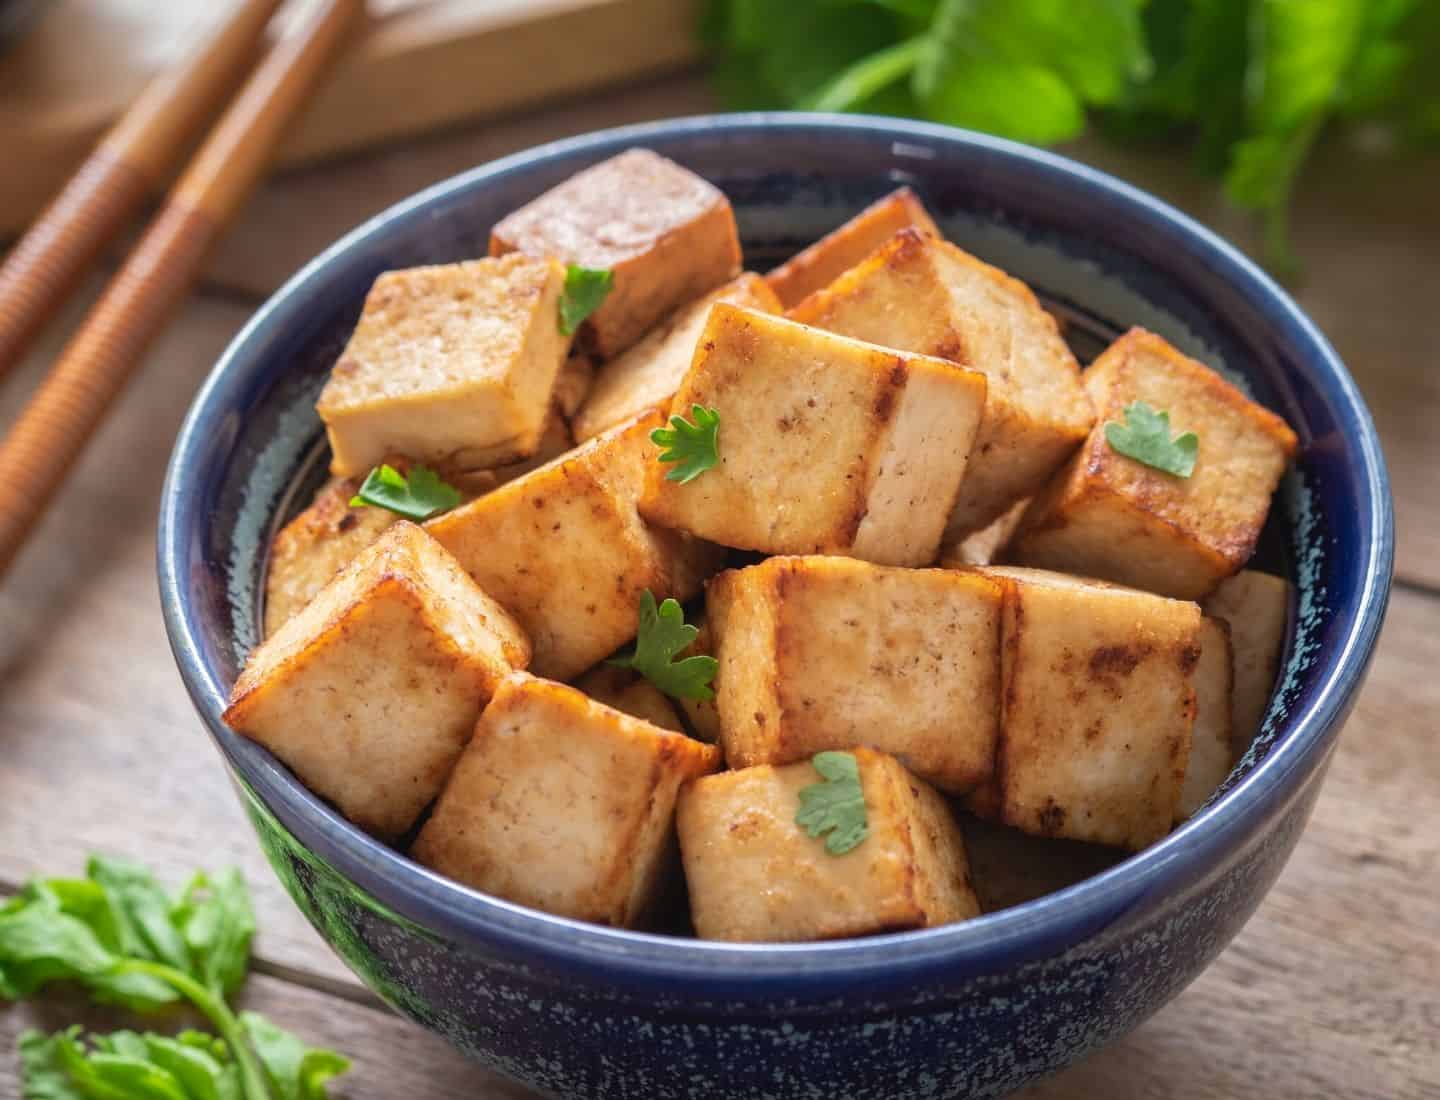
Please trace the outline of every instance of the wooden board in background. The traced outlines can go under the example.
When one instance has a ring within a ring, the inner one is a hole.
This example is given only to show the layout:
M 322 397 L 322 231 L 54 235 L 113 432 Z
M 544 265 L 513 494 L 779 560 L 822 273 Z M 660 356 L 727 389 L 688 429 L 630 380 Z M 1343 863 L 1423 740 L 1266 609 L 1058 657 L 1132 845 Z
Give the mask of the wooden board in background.
M 285 164 L 312 159 L 682 67 L 696 59 L 696 0 L 371 0 L 372 22 L 298 124 L 280 158 Z M 0 235 L 18 232 L 57 190 L 92 145 L 157 70 L 170 63 L 223 18 L 228 5 L 209 0 L 52 0 L 52 8 L 40 16 L 18 44 L 0 56 L 0 203 Z

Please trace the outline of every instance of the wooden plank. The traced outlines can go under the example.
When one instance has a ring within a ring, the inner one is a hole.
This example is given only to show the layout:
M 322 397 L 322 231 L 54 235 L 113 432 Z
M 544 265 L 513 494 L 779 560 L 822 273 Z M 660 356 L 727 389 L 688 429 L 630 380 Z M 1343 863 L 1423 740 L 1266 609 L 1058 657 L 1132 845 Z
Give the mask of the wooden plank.
M 404 136 L 678 68 L 695 61 L 697 0 L 408 0 L 380 0 L 372 5 L 372 23 L 316 97 L 279 156 L 282 163 L 309 161 L 380 141 Z M 223 16 L 225 7 L 208 0 L 153 3 L 148 0 L 56 0 L 24 38 L 0 58 L 0 147 L 9 163 L 26 163 L 26 172 L 0 174 L 0 234 L 15 232 L 36 213 L 151 76 L 178 57 Z

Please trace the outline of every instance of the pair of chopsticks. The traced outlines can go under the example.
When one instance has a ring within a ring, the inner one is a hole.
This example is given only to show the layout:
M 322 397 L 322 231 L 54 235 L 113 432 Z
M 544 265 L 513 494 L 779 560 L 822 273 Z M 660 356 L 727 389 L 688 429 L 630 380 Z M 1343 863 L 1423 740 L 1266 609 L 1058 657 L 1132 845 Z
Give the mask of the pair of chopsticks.
M 262 177 L 285 126 L 307 100 L 349 30 L 364 14 L 364 0 L 311 0 L 301 18 L 260 63 L 217 122 L 158 213 L 0 444 L 0 578 L 4 575 L 113 402 L 192 283 L 210 249 Z M 0 379 L 8 373 L 94 260 L 179 159 L 180 152 L 246 68 L 281 0 L 240 0 L 228 21 L 179 68 L 158 78 L 106 137 L 0 267 Z

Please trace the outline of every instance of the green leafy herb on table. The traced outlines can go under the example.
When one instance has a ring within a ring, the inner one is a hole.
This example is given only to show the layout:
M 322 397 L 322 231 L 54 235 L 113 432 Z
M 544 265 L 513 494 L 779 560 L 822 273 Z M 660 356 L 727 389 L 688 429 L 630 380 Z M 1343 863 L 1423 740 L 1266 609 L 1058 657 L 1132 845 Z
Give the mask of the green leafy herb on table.
M 816 754 L 810 761 L 823 780 L 799 791 L 800 809 L 794 820 L 814 839 L 826 833 L 825 849 L 831 855 L 841 855 L 857 847 L 868 835 L 867 815 L 857 761 L 851 752 L 825 751 Z
M 0 1001 L 34 996 L 53 982 L 72 982 L 86 989 L 96 1001 L 144 1012 L 187 1001 L 214 1025 L 218 1037 L 189 1031 L 173 1038 L 123 1031 L 84 1042 L 77 1027 L 48 1036 L 29 1031 L 20 1040 L 25 1096 L 48 1100 L 102 1097 L 216 1100 L 325 1100 L 325 1081 L 349 1067 L 342 1055 L 306 1047 L 301 1040 L 253 1013 L 236 1014 L 225 1000 L 245 978 L 255 923 L 248 892 L 237 870 L 197 875 L 174 900 L 143 867 L 94 856 L 84 878 L 36 879 L 0 908 Z
M 707 701 L 715 698 L 711 685 L 719 664 L 712 656 L 698 655 L 676 660 L 676 656 L 692 645 L 699 633 L 696 627 L 685 623 L 682 609 L 676 600 L 667 597 L 658 607 L 653 593 L 648 589 L 641 593 L 636 647 L 632 654 L 611 659 L 608 664 L 637 671 L 661 691 L 674 698 Z
M 561 333 L 567 336 L 572 335 L 585 320 L 600 307 L 613 289 L 615 276 L 611 270 L 585 268 L 571 263 L 567 268 L 559 311 L 559 325 Z
M 1411 143 L 1440 141 L 1440 3 L 1428 0 L 965 0 L 709 0 L 701 32 L 717 58 L 717 83 L 733 107 L 787 107 L 916 116 L 1045 145 L 1078 137 L 1092 112 L 1108 135 L 1131 139 L 1174 139 L 1194 146 L 1200 168 L 1224 175 L 1225 192 L 1234 202 L 1265 217 L 1267 260 L 1280 267 L 1290 264 L 1286 215 L 1292 190 L 1315 139 L 1331 120 L 1382 122 Z
M 671 427 L 656 429 L 651 433 L 651 441 L 665 450 L 658 456 L 661 463 L 677 463 L 666 475 L 666 479 L 684 485 L 719 463 L 718 445 L 719 413 L 715 410 L 694 403 L 691 410 L 693 424 L 677 414 L 670 418 Z
M 1137 401 L 1124 408 L 1125 423 L 1106 422 L 1105 437 L 1110 447 L 1118 453 L 1158 470 L 1182 478 L 1191 477 L 1198 455 L 1199 441 L 1196 433 L 1188 431 L 1172 438 L 1168 411 L 1157 411 L 1143 401 Z
M 381 507 L 414 521 L 419 522 L 458 506 L 463 498 L 461 492 L 443 481 L 435 471 L 423 466 L 413 467 L 407 477 L 386 463 L 371 470 L 358 492 L 349 502 L 351 507 L 370 506 Z

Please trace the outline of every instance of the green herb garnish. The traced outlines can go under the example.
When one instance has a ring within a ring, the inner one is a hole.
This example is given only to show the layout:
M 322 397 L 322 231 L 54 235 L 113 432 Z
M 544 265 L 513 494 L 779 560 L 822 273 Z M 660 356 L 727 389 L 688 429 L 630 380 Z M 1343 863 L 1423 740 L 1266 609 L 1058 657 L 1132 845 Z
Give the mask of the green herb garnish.
M 813 839 L 827 833 L 825 850 L 832 855 L 840 855 L 855 849 L 868 835 L 867 817 L 857 760 L 851 752 L 825 751 L 816 754 L 810 762 L 822 778 L 821 782 L 802 788 L 799 793 L 800 807 L 795 820 Z
M 675 698 L 707 701 L 715 698 L 711 685 L 719 664 L 713 656 L 697 655 L 675 661 L 676 656 L 694 643 L 699 629 L 684 623 L 683 609 L 675 599 L 669 597 L 657 606 L 653 593 L 647 589 L 641 593 L 636 648 L 628 656 L 613 658 L 606 663 L 638 672 L 664 693 Z
M 572 263 L 567 268 L 559 309 L 559 326 L 561 334 L 571 336 L 585 320 L 600 307 L 614 287 L 614 276 L 611 270 L 585 268 Z
M 443 481 L 435 471 L 422 466 L 413 467 L 407 477 L 386 463 L 371 470 L 358 492 L 349 502 L 351 507 L 372 505 L 383 508 L 417 522 L 459 506 L 463 498 L 459 490 Z
M 1105 437 L 1110 447 L 1118 453 L 1158 470 L 1183 478 L 1191 477 L 1198 454 L 1199 440 L 1194 432 L 1186 432 L 1171 439 L 1169 414 L 1165 411 L 1157 412 L 1143 401 L 1137 401 L 1124 408 L 1125 424 L 1110 421 L 1105 424 Z
M 73 982 L 86 989 L 96 1001 L 145 1012 L 187 1001 L 211 1022 L 219 1036 L 185 1031 L 175 1038 L 124 1031 L 83 1041 L 78 1027 L 47 1036 L 28 1031 L 20 1039 L 24 1095 L 57 1100 L 89 1100 L 96 1097 L 214 1098 L 218 1100 L 325 1100 L 325 1081 L 348 1068 L 348 1061 L 334 1052 L 310 1049 L 301 1040 L 253 1013 L 236 1014 L 225 1001 L 245 976 L 255 924 L 249 896 L 238 870 L 196 876 L 178 898 L 172 900 L 146 869 L 97 856 L 89 862 L 86 878 L 34 880 L 0 908 L 0 1001 L 30 997 L 57 981 Z
M 678 464 L 666 474 L 666 479 L 684 485 L 719 463 L 718 434 L 720 419 L 718 411 L 695 403 L 691 410 L 693 425 L 678 414 L 670 418 L 671 427 L 655 429 L 650 436 L 652 442 L 663 449 L 658 461 Z

